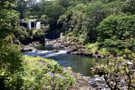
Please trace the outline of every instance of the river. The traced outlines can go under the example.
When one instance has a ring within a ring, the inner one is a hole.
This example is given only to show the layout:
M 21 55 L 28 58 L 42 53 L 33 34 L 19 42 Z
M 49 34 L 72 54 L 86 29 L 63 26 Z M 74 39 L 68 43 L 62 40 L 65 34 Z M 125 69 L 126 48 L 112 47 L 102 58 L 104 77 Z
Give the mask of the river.
M 97 61 L 98 62 L 100 61 L 91 57 L 76 55 L 67 54 L 67 51 L 65 50 L 60 50 L 56 51 L 52 50 L 32 50 L 34 51 L 24 52 L 24 54 L 31 56 L 41 56 L 41 57 L 55 60 L 61 65 L 65 67 L 71 67 L 74 72 L 82 74 L 86 76 L 91 74 L 91 71 L 90 73 L 89 68 L 95 65 L 96 65 Z

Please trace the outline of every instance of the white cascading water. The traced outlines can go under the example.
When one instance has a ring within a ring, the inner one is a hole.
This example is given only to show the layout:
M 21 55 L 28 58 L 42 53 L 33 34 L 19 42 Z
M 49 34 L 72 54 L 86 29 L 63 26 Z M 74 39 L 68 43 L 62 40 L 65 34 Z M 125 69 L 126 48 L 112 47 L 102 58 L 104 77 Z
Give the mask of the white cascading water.
M 36 25 L 36 29 L 40 29 L 40 26 L 41 22 L 37 22 Z
M 49 57 L 58 56 L 56 55 L 66 54 L 68 52 L 65 50 L 60 50 L 60 51 L 46 55 L 44 57 L 48 58 Z
M 29 20 L 28 24 L 28 28 L 31 29 L 31 21 Z
M 25 52 L 23 53 L 28 55 L 31 56 L 41 56 L 47 58 L 59 55 L 64 54 L 68 53 L 67 52 L 66 50 L 60 50 L 56 52 L 57 51 L 48 51 L 36 50 L 32 50 L 34 51 Z

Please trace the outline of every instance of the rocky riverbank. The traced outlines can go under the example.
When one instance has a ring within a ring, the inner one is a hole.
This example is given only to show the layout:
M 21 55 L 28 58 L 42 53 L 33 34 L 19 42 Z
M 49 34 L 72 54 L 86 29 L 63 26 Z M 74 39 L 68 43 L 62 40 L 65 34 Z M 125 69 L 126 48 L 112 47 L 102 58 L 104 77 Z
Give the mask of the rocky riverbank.
M 72 42 L 75 40 L 73 39 L 59 38 L 55 40 L 52 40 L 46 41 L 46 43 L 44 48 L 55 48 L 53 49 L 56 51 L 58 50 L 55 50 L 56 49 L 65 49 L 66 50 L 68 54 L 77 55 L 92 56 L 92 54 L 91 54 L 85 49 L 81 43 L 77 42 Z M 21 50 L 23 52 L 27 51 L 31 51 L 35 49 L 35 48 L 32 47 L 34 46 L 38 46 L 38 43 L 36 42 L 30 45 L 28 45 L 26 46 L 22 45 Z
M 69 54 L 76 55 L 92 56 L 92 54 L 91 54 L 84 48 L 83 44 L 78 42 L 73 42 L 76 40 L 74 39 L 60 38 L 58 38 L 58 39 L 50 41 L 49 40 L 46 44 L 46 47 L 60 48 L 62 48 L 68 51 Z
M 72 75 L 75 77 L 77 81 L 75 82 L 77 82 L 75 86 L 76 87 L 74 87 L 69 90 L 110 90 L 110 89 L 106 84 L 103 77 L 98 77 L 100 76 L 96 75 L 93 77 L 80 76 L 79 74 L 78 77 L 76 73 Z

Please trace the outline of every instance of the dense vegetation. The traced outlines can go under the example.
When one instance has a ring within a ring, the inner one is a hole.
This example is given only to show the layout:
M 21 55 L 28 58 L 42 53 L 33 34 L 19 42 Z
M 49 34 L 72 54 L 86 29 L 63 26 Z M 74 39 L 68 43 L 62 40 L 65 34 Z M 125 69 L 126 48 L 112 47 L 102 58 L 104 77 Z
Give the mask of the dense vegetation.
M 65 88 L 69 88 L 69 86 L 74 84 L 74 79 L 67 72 L 63 72 L 63 68 L 55 62 L 51 61 L 44 67 L 39 62 L 45 62 L 41 58 L 37 58 L 27 57 L 28 58 L 32 58 L 27 61 L 26 57 L 21 54 L 19 50 L 19 46 L 15 44 L 17 40 L 24 44 L 32 43 L 30 42 L 37 40 L 43 43 L 43 38 L 46 37 L 51 39 L 55 39 L 59 37 L 60 33 L 64 33 L 65 38 L 69 37 L 72 38 L 76 38 L 78 42 L 80 42 L 84 45 L 86 50 L 90 52 L 94 56 L 99 55 L 106 62 L 102 65 L 97 64 L 98 69 L 96 70 L 98 74 L 102 72 L 102 76 L 103 75 L 108 86 L 113 90 L 122 90 L 119 83 L 121 79 L 124 79 L 128 90 L 134 90 L 135 78 L 133 68 L 134 70 L 135 44 L 135 0 L 54 0 L 50 1 L 46 0 L 40 0 L 40 2 L 35 2 L 35 0 L 1 0 L 0 3 L 0 85 L 2 90 L 21 90 L 19 89 L 28 90 L 35 89 L 35 90 L 44 88 L 50 90 L 56 89 L 57 90 L 63 90 L 65 86 Z M 43 22 L 44 24 L 40 30 L 33 29 L 29 29 L 19 26 L 19 19 L 23 19 L 27 21 L 29 19 L 35 19 L 35 18 Z M 54 73 L 54 77 L 49 76 L 48 74 L 51 74 Z M 38 66 L 33 68 L 32 65 L 36 66 L 37 62 Z M 44 87 L 45 84 L 48 87 Z M 62 76 L 64 78 L 59 78 Z
M 75 80 L 72 75 L 71 77 L 71 72 L 70 68 L 66 69 L 65 69 L 61 66 L 55 61 L 42 58 L 38 57 L 34 57 L 24 56 L 24 62 L 23 60 L 24 70 L 24 76 L 23 74 L 22 78 L 24 82 L 24 83 L 21 89 L 24 90 L 39 90 L 37 89 L 42 90 L 42 89 L 49 90 L 62 90 L 67 89 L 73 86 L 74 84 L 75 86 Z
M 69 69 L 67 71 L 56 62 L 51 60 L 44 59 L 39 57 L 30 57 L 22 55 L 20 51 L 20 46 L 14 44 L 18 37 L 22 37 L 18 40 L 21 40 L 23 36 L 23 35 L 28 33 L 22 29 L 18 26 L 19 16 L 19 12 L 16 11 L 16 1 L 14 0 L 3 0 L 5 1 L 0 1 L 0 43 L 0 90 L 39 90 L 43 89 L 52 90 L 56 89 L 57 90 L 61 90 L 69 88 L 75 84 L 75 80 L 72 76 Z M 26 33 L 22 33 L 25 32 L 26 32 Z
M 17 24 L 17 22 L 19 18 L 18 13 L 14 10 L 15 6 L 14 5 L 14 1 L 10 1 L 6 0 L 4 1 L 0 1 L 0 24 L 1 22 L 0 27 L 0 82 L 2 87 L 0 88 L 4 90 L 11 88 L 9 87 L 11 86 L 15 89 L 21 88 L 20 87 L 21 82 L 22 84 L 21 79 L 19 74 L 22 72 L 23 69 L 22 68 L 22 60 L 21 55 L 19 51 L 17 46 L 12 43 L 14 35 L 13 33 L 15 32 Z

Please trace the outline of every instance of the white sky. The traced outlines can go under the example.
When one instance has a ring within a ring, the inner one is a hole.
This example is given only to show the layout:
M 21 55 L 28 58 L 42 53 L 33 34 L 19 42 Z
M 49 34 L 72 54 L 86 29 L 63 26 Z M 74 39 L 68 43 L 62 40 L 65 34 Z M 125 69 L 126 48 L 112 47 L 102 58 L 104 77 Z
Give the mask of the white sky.
M 40 0 L 36 0 L 36 2 L 40 2 Z

